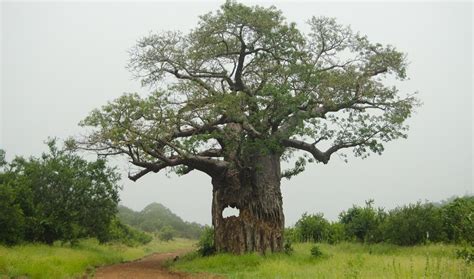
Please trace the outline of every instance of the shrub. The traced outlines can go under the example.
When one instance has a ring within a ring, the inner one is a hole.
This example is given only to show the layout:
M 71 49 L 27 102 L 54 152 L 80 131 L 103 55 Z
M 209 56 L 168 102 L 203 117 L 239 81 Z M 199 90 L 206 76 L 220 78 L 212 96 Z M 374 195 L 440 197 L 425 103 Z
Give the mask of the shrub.
M 214 242 L 214 229 L 206 226 L 202 234 L 198 243 L 198 253 L 202 256 L 208 256 L 213 254 L 217 251 L 216 250 Z
M 464 248 L 456 250 L 456 257 L 463 260 L 467 263 L 469 264 L 474 262 L 474 247 L 469 247 L 471 248 L 464 247 Z
M 444 222 L 444 230 L 449 241 L 458 243 L 467 242 L 474 246 L 474 195 L 469 197 L 464 197 L 455 199 L 449 203 L 443 206 L 442 211 Z
M 162 227 L 159 233 L 159 239 L 163 241 L 168 241 L 173 240 L 175 232 L 173 228 L 171 226 L 167 225 L 167 226 Z
M 330 223 L 323 217 L 323 214 L 319 213 L 314 215 L 310 215 L 305 212 L 300 219 L 296 222 L 295 228 L 297 232 L 299 240 L 306 242 L 306 241 L 317 242 L 325 241 L 328 239 Z
M 300 242 L 299 233 L 299 231 L 295 228 L 285 228 L 284 231 L 284 238 L 285 242 L 287 240 L 291 242 Z
M 340 223 L 344 225 L 345 233 L 348 238 L 352 238 L 357 240 L 361 242 L 378 242 L 382 240 L 382 234 L 380 230 L 379 226 L 383 221 L 386 215 L 382 209 L 377 210 L 372 206 L 374 201 L 370 200 L 366 202 L 366 206 L 362 207 L 354 206 L 347 211 L 343 211 L 340 215 Z
M 291 255 L 294 251 L 293 247 L 292 246 L 292 241 L 289 239 L 285 239 L 284 246 L 283 245 L 284 250 L 284 253 L 288 255 Z
M 0 174 L 0 243 L 9 244 L 15 244 L 21 241 L 36 241 L 51 244 L 57 240 L 74 244 L 82 237 L 95 237 L 101 242 L 114 241 L 123 243 L 129 246 L 134 246 L 147 243 L 153 240 L 151 236 L 120 223 L 115 216 L 118 200 L 118 187 L 119 174 L 112 168 L 107 167 L 105 160 L 86 161 L 70 150 L 57 148 L 55 140 L 48 140 L 49 153 L 45 153 L 39 158 L 31 157 L 27 159 L 17 156 L 10 164 L 4 161 L 4 152 L 0 150 L 0 168 L 6 166 Z
M 331 223 L 329 227 L 329 231 L 327 241 L 330 244 L 336 244 L 341 242 L 345 240 L 346 238 L 345 232 L 345 228 L 343 224 L 338 222 L 333 222 L 335 223 Z
M 115 218 L 111 223 L 108 230 L 106 234 L 98 236 L 101 242 L 108 242 L 112 241 L 121 243 L 132 247 L 149 243 L 153 238 L 148 234 L 144 232 L 140 231 L 122 223 L 117 219 Z
M 323 254 L 319 246 L 315 245 L 311 248 L 310 253 L 312 254 L 310 255 L 316 258 L 318 258 L 322 256 Z
M 106 162 L 100 159 L 92 162 L 86 161 L 72 151 L 58 148 L 54 139 L 48 141 L 49 152 L 42 154 L 40 158 L 31 157 L 27 159 L 18 156 L 7 166 L 5 173 L 1 173 L 2 180 L 0 184 L 4 185 L 0 191 L 2 201 L 0 205 L 1 215 L 6 219 L 0 220 L 2 227 L 7 226 L 18 234 L 16 240 L 0 235 L 0 242 L 14 242 L 19 240 L 43 242 L 49 244 L 57 240 L 74 243 L 78 238 L 87 237 L 98 237 L 105 234 L 111 221 L 115 215 L 119 198 L 118 193 L 119 187 L 117 183 L 120 177 L 115 169 L 107 167 Z M 4 156 L 0 154 L 1 165 L 5 165 Z
M 390 211 L 382 227 L 385 238 L 385 240 L 398 245 L 411 245 L 420 244 L 428 242 L 437 242 L 445 239 L 443 229 L 443 221 L 440 209 L 429 203 L 425 204 L 418 203 L 396 208 Z
M 16 244 L 23 238 L 24 222 L 23 212 L 20 207 L 15 201 L 15 197 L 16 195 L 13 189 L 9 185 L 5 184 L 1 184 L 1 180 L 0 182 L 0 243 L 9 245 Z

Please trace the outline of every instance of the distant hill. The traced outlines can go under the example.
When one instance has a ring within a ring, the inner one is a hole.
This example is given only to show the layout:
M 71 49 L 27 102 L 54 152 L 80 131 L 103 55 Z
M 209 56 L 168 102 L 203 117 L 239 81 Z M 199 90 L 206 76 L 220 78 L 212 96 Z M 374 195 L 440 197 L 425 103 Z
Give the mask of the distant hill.
M 203 230 L 203 226 L 197 223 L 193 222 L 192 223 L 184 221 L 165 206 L 159 203 L 153 203 L 146 206 L 141 212 L 137 212 L 125 206 L 121 205 L 118 206 L 118 213 L 117 215 L 121 222 L 122 222 L 138 229 L 148 232 L 159 232 L 162 227 L 167 226 L 171 226 L 176 232 L 178 237 L 192 238 L 194 239 L 199 238 Z

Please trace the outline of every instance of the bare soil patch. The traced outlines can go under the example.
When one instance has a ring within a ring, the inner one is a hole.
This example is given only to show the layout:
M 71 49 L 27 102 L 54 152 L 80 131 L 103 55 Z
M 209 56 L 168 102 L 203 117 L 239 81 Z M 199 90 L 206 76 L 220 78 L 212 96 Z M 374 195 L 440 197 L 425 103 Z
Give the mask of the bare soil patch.
M 189 251 L 176 251 L 178 252 L 166 253 L 155 253 L 135 261 L 107 266 L 101 267 L 96 270 L 94 278 L 99 279 L 131 279 L 129 278 L 138 279 L 146 279 L 151 278 L 155 279 L 174 278 L 213 278 L 211 279 L 223 278 L 218 276 L 207 274 L 193 274 L 181 272 L 176 272 L 168 270 L 165 266 L 165 261 L 172 260 L 177 256 L 181 256 Z

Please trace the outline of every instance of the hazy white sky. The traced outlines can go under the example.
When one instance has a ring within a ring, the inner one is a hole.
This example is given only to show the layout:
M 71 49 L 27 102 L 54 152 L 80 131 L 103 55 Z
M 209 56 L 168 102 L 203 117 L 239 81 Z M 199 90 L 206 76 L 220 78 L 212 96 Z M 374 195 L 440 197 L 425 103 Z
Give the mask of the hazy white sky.
M 335 219 L 340 211 L 370 198 L 375 199 L 376 205 L 388 208 L 420 200 L 438 201 L 453 196 L 473 193 L 473 108 L 472 3 L 373 3 L 277 2 L 244 2 L 249 3 L 274 4 L 283 11 L 289 21 L 294 21 L 305 31 L 305 21 L 313 15 L 331 16 L 368 36 L 371 41 L 393 45 L 408 54 L 410 79 L 399 86 L 402 92 L 410 93 L 416 91 L 424 104 L 410 120 L 409 138 L 387 144 L 383 156 L 372 156 L 367 159 L 351 159 L 347 165 L 335 156 L 328 165 L 310 165 L 304 173 L 290 180 L 282 180 L 283 199 L 287 225 L 291 225 L 305 212 L 321 212 L 331 219 Z M 199 15 L 215 9 L 223 2 L 215 2 L 74 3 L 25 3 L 1 2 L 1 41 L 0 148 L 7 150 L 8 160 L 15 155 L 36 156 L 46 149 L 43 142 L 49 135 L 63 138 L 83 132 L 77 125 L 89 112 L 126 92 L 146 92 L 125 68 L 129 58 L 127 52 L 139 37 L 146 35 L 151 31 L 170 30 L 186 31 L 195 26 Z M 207 176 L 194 172 L 181 178 L 172 175 L 168 179 L 163 173 L 148 175 L 135 183 L 123 179 L 122 204 L 138 210 L 152 202 L 161 202 L 186 220 L 209 224 L 211 220 L 211 183 Z M 125 175 L 128 168 L 120 164 Z

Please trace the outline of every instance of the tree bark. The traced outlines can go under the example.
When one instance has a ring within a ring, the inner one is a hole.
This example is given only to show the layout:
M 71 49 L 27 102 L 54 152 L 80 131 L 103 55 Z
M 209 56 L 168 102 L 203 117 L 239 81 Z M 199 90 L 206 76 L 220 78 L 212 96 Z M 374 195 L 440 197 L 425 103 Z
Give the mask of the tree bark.
M 263 254 L 269 252 L 277 252 L 282 250 L 283 244 L 284 218 L 282 207 L 282 197 L 280 187 L 280 155 L 257 155 L 250 159 L 248 165 L 240 168 L 230 168 L 223 174 L 212 178 L 213 189 L 212 218 L 215 234 L 215 242 L 216 250 L 220 252 L 228 252 L 236 254 L 241 254 L 247 252 L 258 252 Z M 238 216 L 223 217 L 222 212 L 227 207 L 237 208 L 240 212 Z

